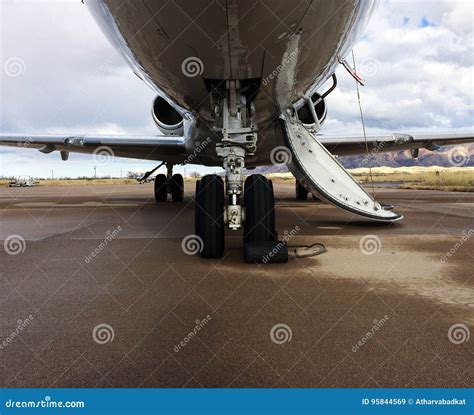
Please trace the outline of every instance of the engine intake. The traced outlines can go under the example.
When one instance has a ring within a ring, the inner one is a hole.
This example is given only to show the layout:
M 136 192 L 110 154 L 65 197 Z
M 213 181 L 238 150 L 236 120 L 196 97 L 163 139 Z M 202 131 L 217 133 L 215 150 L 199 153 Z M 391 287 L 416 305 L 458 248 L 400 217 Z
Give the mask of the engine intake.
M 153 118 L 155 123 L 163 134 L 170 135 L 175 135 L 179 136 L 183 135 L 183 125 L 184 121 L 182 115 L 162 97 L 158 96 L 153 102 L 152 113 Z

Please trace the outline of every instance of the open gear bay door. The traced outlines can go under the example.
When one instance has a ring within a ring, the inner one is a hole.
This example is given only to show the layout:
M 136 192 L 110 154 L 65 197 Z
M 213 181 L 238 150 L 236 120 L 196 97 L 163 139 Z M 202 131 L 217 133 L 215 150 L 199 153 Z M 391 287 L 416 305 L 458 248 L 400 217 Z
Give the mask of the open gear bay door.
M 389 222 L 400 220 L 403 216 L 385 208 L 379 203 L 358 183 L 352 177 L 330 152 L 317 140 L 317 136 L 312 135 L 301 123 L 298 119 L 287 112 L 283 112 L 280 119 L 287 146 L 290 150 L 292 156 L 288 168 L 300 183 L 314 193 L 319 195 L 324 199 L 341 208 L 350 212 L 373 220 Z

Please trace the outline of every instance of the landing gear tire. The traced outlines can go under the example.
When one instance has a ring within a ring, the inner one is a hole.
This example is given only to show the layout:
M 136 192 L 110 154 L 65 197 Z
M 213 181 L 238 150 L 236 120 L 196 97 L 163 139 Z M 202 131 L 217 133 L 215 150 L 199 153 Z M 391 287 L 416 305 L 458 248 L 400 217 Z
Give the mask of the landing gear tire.
M 224 202 L 224 183 L 222 177 L 215 175 L 206 175 L 200 181 L 196 183 L 195 212 L 195 233 L 202 239 L 203 245 L 201 256 L 205 258 L 218 258 L 222 257 L 225 247 Z
M 275 222 L 274 199 L 273 188 L 272 184 L 268 179 L 261 175 L 251 175 L 246 179 L 244 189 L 245 224 L 244 225 L 244 243 L 255 242 L 261 242 L 276 241 L 277 237 L 275 229 Z
M 307 200 L 308 192 L 309 194 L 308 190 L 297 181 L 296 182 L 295 187 L 296 195 L 296 199 L 299 200 Z
M 160 203 L 165 202 L 166 202 L 168 193 L 167 190 L 167 180 L 166 175 L 162 174 L 158 174 L 155 179 L 154 184 L 154 193 L 156 202 Z
M 170 180 L 169 182 L 169 186 L 173 202 L 182 202 L 184 197 L 184 180 L 182 175 L 180 174 L 174 174 Z
M 198 202 L 199 189 L 201 181 L 202 180 L 197 180 L 195 186 L 195 200 L 194 198 L 195 206 L 195 222 L 194 220 L 195 226 L 195 234 L 199 236 L 201 235 L 200 225 L 199 216 L 199 212 L 200 212 L 198 208 L 199 200 Z

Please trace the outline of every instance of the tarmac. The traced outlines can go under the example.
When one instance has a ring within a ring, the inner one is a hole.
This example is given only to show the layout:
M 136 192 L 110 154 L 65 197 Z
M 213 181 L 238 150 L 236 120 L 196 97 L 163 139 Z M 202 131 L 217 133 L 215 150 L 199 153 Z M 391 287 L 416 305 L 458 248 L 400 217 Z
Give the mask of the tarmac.
M 152 184 L 115 186 L 99 185 L 0 189 L 0 387 L 384 387 L 473 387 L 474 281 L 474 193 L 376 189 L 378 201 L 393 204 L 406 218 L 391 225 L 369 222 L 316 200 L 296 201 L 292 184 L 275 183 L 277 230 L 292 245 L 323 243 L 328 251 L 316 257 L 291 259 L 285 264 L 246 264 L 242 258 L 242 233 L 227 231 L 225 257 L 212 261 L 188 253 L 194 246 L 184 243 L 194 231 L 193 183 L 188 183 L 184 203 L 154 203 Z

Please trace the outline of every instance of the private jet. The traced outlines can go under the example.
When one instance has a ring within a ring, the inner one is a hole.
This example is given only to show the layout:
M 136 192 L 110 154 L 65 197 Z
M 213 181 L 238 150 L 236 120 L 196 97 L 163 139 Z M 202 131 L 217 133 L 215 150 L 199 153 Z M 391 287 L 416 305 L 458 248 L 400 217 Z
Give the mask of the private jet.
M 456 134 L 402 133 L 356 136 L 327 137 L 319 133 L 327 115 L 326 98 L 337 86 L 336 70 L 341 63 L 361 83 L 352 66 L 345 60 L 365 26 L 375 6 L 374 0 L 191 0 L 83 0 L 107 38 L 129 64 L 136 75 L 157 93 L 150 113 L 160 133 L 149 136 L 124 136 L 71 134 L 39 136 L 0 134 L 0 144 L 40 149 L 43 153 L 59 152 L 63 160 L 67 160 L 70 152 L 89 153 L 111 152 L 114 156 L 158 161 L 166 165 L 167 174 L 157 174 L 154 183 L 154 195 L 158 203 L 165 203 L 170 193 L 173 201 L 182 202 L 184 193 L 183 176 L 173 173 L 173 166 L 187 163 L 223 167 L 224 175 L 206 175 L 196 183 L 195 204 L 195 233 L 202 242 L 201 257 L 220 258 L 225 250 L 225 229 L 243 230 L 243 245 L 277 243 L 278 237 L 275 226 L 273 183 L 261 174 L 244 174 L 255 167 L 284 163 L 297 180 L 296 191 L 300 200 L 310 192 L 340 208 L 369 220 L 391 223 L 403 218 L 390 206 L 377 202 L 338 162 L 337 157 L 374 151 L 387 152 L 408 149 L 415 158 L 420 149 L 435 150 L 442 146 L 474 142 L 474 133 Z M 152 169 L 144 180 L 157 170 Z

